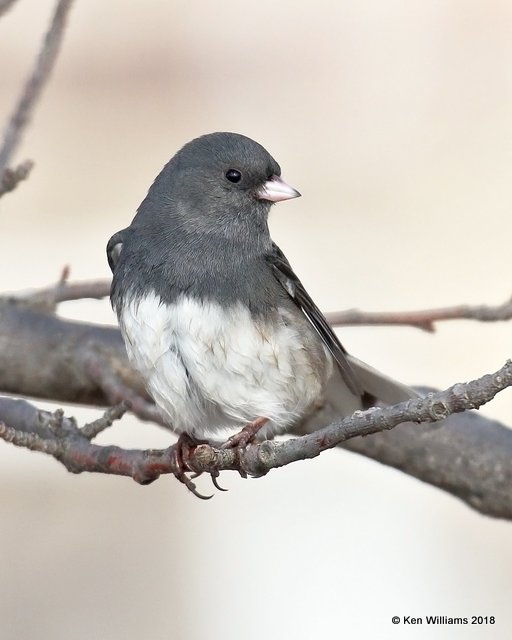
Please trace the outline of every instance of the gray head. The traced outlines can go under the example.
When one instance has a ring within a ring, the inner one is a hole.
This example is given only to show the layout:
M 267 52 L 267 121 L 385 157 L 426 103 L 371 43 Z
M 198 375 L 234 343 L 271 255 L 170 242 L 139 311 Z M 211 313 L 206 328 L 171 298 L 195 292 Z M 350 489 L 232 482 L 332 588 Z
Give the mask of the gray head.
M 222 132 L 205 135 L 189 142 L 172 158 L 157 177 L 132 224 L 136 227 L 145 227 L 156 224 L 164 234 L 167 226 L 185 231 L 229 235 L 264 227 L 272 203 L 301 195 L 280 178 L 281 170 L 274 158 L 259 144 L 244 135 Z
M 140 296 L 152 288 L 165 301 L 170 302 L 187 289 L 188 294 L 203 298 L 211 296 L 228 301 L 244 300 L 255 307 L 266 308 L 264 295 L 269 286 L 268 267 L 264 256 L 273 250 L 267 224 L 268 211 L 273 203 L 301 195 L 280 178 L 280 166 L 263 147 L 247 137 L 232 133 L 213 133 L 196 139 L 187 144 L 170 160 L 157 177 L 129 227 L 115 234 L 108 243 L 107 253 L 114 276 L 111 298 L 117 309 L 128 289 Z M 279 288 L 274 278 L 269 281 Z

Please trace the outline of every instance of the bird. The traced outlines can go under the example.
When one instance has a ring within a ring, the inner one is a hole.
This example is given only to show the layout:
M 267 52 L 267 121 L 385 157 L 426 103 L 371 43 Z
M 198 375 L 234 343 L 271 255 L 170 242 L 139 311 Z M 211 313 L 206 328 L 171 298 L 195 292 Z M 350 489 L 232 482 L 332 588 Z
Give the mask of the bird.
M 348 353 L 270 235 L 267 219 L 273 204 L 299 197 L 300 193 L 283 180 L 279 164 L 262 145 L 239 133 L 217 132 L 198 137 L 184 145 L 159 172 L 129 226 L 113 235 L 107 244 L 107 257 L 113 276 L 110 296 L 132 366 L 138 371 L 167 424 L 179 435 L 176 477 L 195 492 L 195 487 L 186 476 L 186 447 L 220 434 L 232 434 L 223 445 L 240 451 L 252 441 L 283 434 L 303 423 L 314 424 L 318 417 L 346 416 L 380 402 L 392 404 L 417 396 L 415 391 L 379 372 Z

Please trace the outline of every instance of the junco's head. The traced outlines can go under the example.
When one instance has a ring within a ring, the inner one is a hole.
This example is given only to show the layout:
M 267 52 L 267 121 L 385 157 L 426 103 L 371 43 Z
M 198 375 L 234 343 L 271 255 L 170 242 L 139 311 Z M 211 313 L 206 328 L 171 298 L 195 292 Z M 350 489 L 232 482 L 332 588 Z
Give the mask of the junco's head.
M 145 210 L 154 214 L 158 210 L 163 216 L 168 211 L 181 214 L 183 224 L 190 228 L 200 227 L 203 231 L 218 224 L 229 224 L 229 219 L 244 217 L 250 215 L 257 218 L 266 218 L 271 205 L 276 202 L 296 197 L 301 194 L 281 180 L 281 167 L 262 146 L 248 137 L 236 133 L 220 132 L 202 136 L 186 144 L 168 163 L 157 177 L 150 190 L 147 198 L 139 212 L 139 222 L 147 222 Z

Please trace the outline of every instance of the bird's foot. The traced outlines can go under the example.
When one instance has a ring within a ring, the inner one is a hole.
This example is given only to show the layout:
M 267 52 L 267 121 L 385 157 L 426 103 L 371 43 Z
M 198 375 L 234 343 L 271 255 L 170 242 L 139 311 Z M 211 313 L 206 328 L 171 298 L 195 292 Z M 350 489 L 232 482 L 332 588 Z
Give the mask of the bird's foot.
M 181 433 L 172 451 L 172 461 L 174 468 L 174 476 L 190 490 L 196 497 L 206 500 L 212 498 L 214 495 L 205 496 L 199 493 L 193 479 L 197 478 L 202 473 L 195 473 L 190 477 L 186 475 L 191 469 L 189 462 L 192 450 L 199 444 L 209 444 L 208 440 L 201 440 L 194 438 L 186 433 Z M 228 491 L 219 485 L 217 479 L 220 473 L 217 471 L 210 473 L 212 482 L 217 489 L 221 491 Z
M 268 418 L 261 417 L 249 423 L 239 432 L 232 436 L 222 445 L 221 449 L 234 449 L 239 463 L 239 472 L 242 477 L 247 478 L 247 473 L 243 467 L 243 463 L 242 454 L 247 445 L 253 442 L 257 434 L 265 425 L 268 421 Z

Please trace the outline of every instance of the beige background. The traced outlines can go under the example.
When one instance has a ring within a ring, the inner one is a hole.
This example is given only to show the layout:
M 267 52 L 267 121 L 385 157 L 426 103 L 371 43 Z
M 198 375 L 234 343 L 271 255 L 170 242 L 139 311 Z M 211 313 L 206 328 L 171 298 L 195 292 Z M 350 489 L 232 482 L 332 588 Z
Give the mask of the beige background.
M 227 129 L 244 133 L 264 144 L 282 165 L 284 177 L 304 194 L 302 198 L 273 209 L 271 231 L 322 308 L 410 309 L 464 302 L 498 303 L 510 295 L 510 204 L 512 200 L 512 6 L 509 2 L 386 0 L 216 2 L 89 0 L 74 7 L 62 55 L 17 157 L 33 157 L 37 164 L 30 181 L 0 201 L 0 283 L 4 291 L 54 282 L 64 264 L 70 264 L 74 278 L 109 276 L 103 248 L 110 234 L 127 224 L 159 169 L 182 144 L 201 133 Z M 191 497 L 170 477 L 144 488 L 122 478 L 68 475 L 55 461 L 5 445 L 1 448 L 0 539 L 0 639 L 86 640 L 149 637 L 157 639 L 342 637 L 367 639 L 424 638 L 511 638 L 512 624 L 510 609 L 512 556 L 510 524 L 481 517 L 453 498 L 401 474 L 345 452 L 329 452 L 313 462 L 293 465 L 257 481 L 226 474 L 221 481 L 231 489 L 205 504 Z M 411 329 L 353 328 L 340 332 L 349 351 L 407 382 L 444 386 L 498 368 L 510 354 L 510 325 L 446 324 L 433 336 Z M 4 122 L 31 64 L 54 3 L 22 0 L 0 22 L 0 122 Z M 396 627 L 389 622 L 393 615 L 497 616 L 494 627 Z M 169 434 L 127 418 L 102 438 L 129 446 L 166 446 Z M 62 314 L 91 321 L 114 322 L 107 301 L 64 305 Z M 482 411 L 512 425 L 509 391 Z M 98 414 L 91 410 L 67 408 L 82 421 Z

